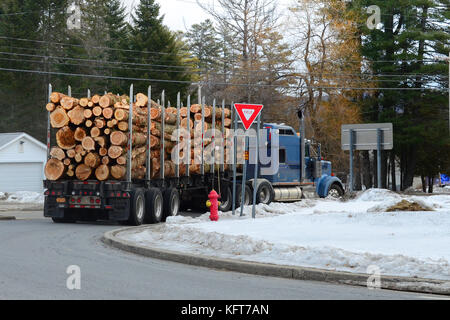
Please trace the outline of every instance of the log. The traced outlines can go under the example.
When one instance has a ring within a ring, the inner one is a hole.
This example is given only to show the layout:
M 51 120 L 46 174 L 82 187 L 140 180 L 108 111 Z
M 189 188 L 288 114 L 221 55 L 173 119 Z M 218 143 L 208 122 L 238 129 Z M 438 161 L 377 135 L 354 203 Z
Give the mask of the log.
M 73 149 L 69 150 L 66 152 L 68 157 L 71 159 L 73 159 L 75 157 L 76 153 L 77 152 Z
M 71 159 L 67 158 L 66 157 L 63 161 L 63 163 L 65 166 L 69 166 L 71 163 Z
M 95 150 L 95 142 L 93 138 L 88 136 L 89 137 L 84 138 L 82 142 L 82 147 L 83 145 L 84 150 L 88 151 L 92 151 Z
M 97 106 L 98 107 L 94 107 L 92 110 L 94 116 L 98 117 L 102 115 L 103 111 L 103 109 L 102 108 Z
M 63 149 L 57 147 L 53 147 L 50 152 L 51 157 L 54 159 L 56 159 L 62 161 L 65 159 L 66 155 L 66 154 Z
M 117 165 L 111 167 L 111 176 L 117 180 L 121 180 L 125 177 L 126 173 L 126 167 Z
M 53 112 L 56 108 L 56 105 L 53 103 L 48 103 L 46 106 L 46 110 L 49 112 Z
M 54 128 L 62 128 L 68 125 L 70 121 L 70 119 L 67 114 L 65 110 L 61 107 L 57 107 L 56 110 L 51 113 L 50 118 L 51 122 L 51 126 Z
M 120 98 L 117 96 L 111 94 L 107 94 L 107 95 L 102 96 L 99 101 L 99 104 L 103 109 L 108 108 L 112 106 L 114 106 L 114 104 L 120 101 Z
M 68 126 L 64 126 L 66 127 L 61 128 L 56 134 L 57 145 L 62 149 L 64 150 L 68 150 L 74 148 L 76 145 L 76 141 L 74 137 L 74 133 Z
M 177 108 L 171 107 L 169 107 L 165 109 L 166 113 L 169 113 L 177 115 L 178 113 L 178 112 Z
M 161 119 L 161 109 L 157 108 L 152 108 L 150 109 L 151 119 L 153 121 L 160 121 Z
M 84 159 L 84 164 L 92 168 L 97 168 L 100 164 L 100 158 L 98 154 L 93 152 L 89 152 Z
M 180 126 L 183 128 L 187 129 L 188 127 L 188 121 L 189 123 L 189 129 L 193 129 L 194 127 L 194 122 L 190 119 L 185 118 L 181 120 Z
M 66 96 L 65 95 L 57 92 L 53 92 L 50 97 L 51 102 L 55 104 L 59 104 L 62 98 Z
M 94 107 L 94 103 L 91 101 L 89 101 L 88 106 L 89 108 L 93 108 Z
M 56 181 L 58 180 L 64 175 L 65 169 L 63 162 L 57 159 L 51 159 L 46 163 L 45 170 L 45 175 L 48 180 L 52 181 Z
M 82 154 L 84 150 L 83 146 L 80 144 L 75 147 L 75 152 L 79 154 Z
M 75 173 L 76 176 L 78 180 L 84 181 L 88 180 L 92 173 L 92 169 L 88 166 L 84 164 L 81 164 L 77 166 Z
M 186 107 L 184 107 L 180 109 L 180 116 L 183 118 L 187 118 L 188 114 L 188 108 Z
M 128 122 L 122 121 L 120 122 L 119 122 L 117 126 L 119 130 L 124 131 L 122 132 L 127 132 L 129 128 L 129 126 Z
M 138 93 L 136 96 L 136 106 L 141 107 L 146 107 L 148 103 L 148 97 L 145 95 L 141 93 Z
M 98 137 L 95 137 L 94 140 L 101 148 L 105 148 L 106 146 L 106 138 L 102 136 Z
M 79 100 L 79 105 L 84 108 L 88 107 L 89 102 L 90 102 L 88 98 L 83 98 Z
M 102 156 L 102 164 L 105 165 L 109 165 L 111 161 L 111 160 L 108 156 L 104 156 L 103 158 Z
M 106 121 L 102 118 L 96 118 L 94 121 L 96 127 L 100 129 L 104 128 L 106 125 Z
M 90 134 L 92 138 L 96 138 L 100 136 L 101 135 L 101 131 L 98 127 L 94 127 L 90 130 Z
M 108 108 L 103 109 L 103 112 L 102 113 L 105 119 L 110 119 L 112 118 L 114 114 L 114 110 L 112 108 L 106 107 Z
M 84 117 L 87 119 L 91 118 L 93 115 L 93 113 L 91 109 L 85 109 L 84 112 Z
M 75 171 L 74 173 L 73 169 L 68 169 L 66 173 L 67 176 L 71 178 L 75 176 Z
M 65 110 L 70 110 L 78 106 L 78 100 L 74 98 L 66 96 L 61 99 L 60 104 Z
M 118 165 L 126 165 L 127 161 L 126 157 L 124 156 L 122 156 L 118 158 L 117 157 L 116 161 Z
M 104 131 L 105 136 L 106 135 L 110 135 L 111 131 L 111 129 L 110 128 L 106 128 Z
M 101 97 L 98 95 L 94 95 L 91 100 L 93 104 L 98 105 Z
M 116 159 L 126 154 L 126 149 L 119 146 L 111 146 L 108 150 L 108 156 L 112 159 Z
M 77 126 L 84 122 L 85 120 L 84 114 L 84 110 L 82 107 L 78 107 L 78 106 L 68 112 L 68 115 L 70 119 L 71 123 L 72 123 Z
M 87 128 L 91 128 L 93 126 L 93 122 L 91 120 L 87 120 L 85 123 L 85 125 Z
M 82 154 L 78 153 L 77 153 L 74 158 L 74 161 L 75 159 L 76 163 L 80 163 L 83 162 L 83 158 Z
M 107 165 L 103 164 L 99 166 L 98 167 L 95 172 L 95 175 L 98 181 L 104 181 L 108 180 L 110 173 L 109 167 Z
M 144 167 L 140 167 L 132 170 L 132 179 L 137 180 L 143 180 L 145 178 L 146 170 Z
M 110 141 L 112 145 L 120 146 L 124 146 L 127 144 L 128 140 L 127 135 L 121 131 L 116 131 L 110 134 Z
M 99 150 L 99 154 L 102 158 L 103 157 L 107 156 L 108 152 L 108 149 L 107 149 L 103 147 L 102 146 Z
M 201 112 L 202 108 L 202 106 L 198 104 L 193 104 L 190 109 L 191 110 L 191 114 L 193 114 Z
M 124 121 L 128 120 L 128 114 L 130 113 L 123 109 L 116 109 L 114 113 L 114 118 L 119 121 Z

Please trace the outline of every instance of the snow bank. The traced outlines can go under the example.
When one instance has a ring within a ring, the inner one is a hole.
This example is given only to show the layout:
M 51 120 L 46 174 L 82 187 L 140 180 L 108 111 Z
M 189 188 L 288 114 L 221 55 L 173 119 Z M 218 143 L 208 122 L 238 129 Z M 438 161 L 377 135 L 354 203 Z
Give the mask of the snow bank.
M 119 236 L 127 240 L 171 250 L 258 262 L 319 268 L 361 273 L 366 273 L 368 266 L 375 265 L 382 269 L 382 274 L 431 278 L 450 280 L 450 195 L 441 195 L 425 197 L 399 195 L 385 190 L 368 190 L 352 200 L 344 201 L 325 199 L 306 200 L 299 203 L 262 205 L 257 205 L 257 219 L 251 219 L 251 207 L 245 208 L 244 217 L 234 216 L 229 212 L 221 214 L 219 222 L 215 223 L 209 221 L 207 213 L 198 218 L 170 217 L 167 222 L 150 231 L 144 230 L 138 233 L 124 233 Z M 427 212 L 384 212 L 391 204 L 395 204 L 404 199 L 418 202 L 436 211 Z
M 0 193 L 0 200 L 2 200 L 8 203 L 14 203 L 35 204 L 43 204 L 45 198 L 43 194 L 41 193 L 22 191 L 23 192 L 5 193 Z

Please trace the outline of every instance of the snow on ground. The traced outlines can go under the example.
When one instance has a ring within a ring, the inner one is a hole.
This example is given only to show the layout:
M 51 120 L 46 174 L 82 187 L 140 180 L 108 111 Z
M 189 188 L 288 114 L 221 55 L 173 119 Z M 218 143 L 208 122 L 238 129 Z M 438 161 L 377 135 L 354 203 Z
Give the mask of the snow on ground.
M 230 213 L 221 213 L 219 222 L 209 222 L 208 213 L 197 218 L 183 217 L 171 217 L 166 224 L 157 225 L 156 229 L 145 229 L 138 232 L 125 232 L 118 235 L 123 239 L 170 250 L 257 262 L 328 269 L 362 273 L 366 273 L 368 266 L 377 265 L 385 275 L 412 276 L 450 280 L 450 195 L 440 195 L 424 197 L 400 195 L 386 190 L 374 189 L 362 193 L 356 199 L 345 201 L 326 199 L 309 199 L 294 204 L 278 203 L 257 206 L 257 219 L 251 219 L 251 207 L 244 208 L 245 217 L 234 216 Z M 387 208 L 403 199 L 414 201 L 434 211 L 424 212 L 385 212 Z
M 4 201 L 6 203 L 10 203 L 31 204 L 43 204 L 44 202 L 44 197 L 43 193 L 30 192 L 26 191 L 20 191 L 22 192 L 6 193 L 0 192 L 0 201 Z

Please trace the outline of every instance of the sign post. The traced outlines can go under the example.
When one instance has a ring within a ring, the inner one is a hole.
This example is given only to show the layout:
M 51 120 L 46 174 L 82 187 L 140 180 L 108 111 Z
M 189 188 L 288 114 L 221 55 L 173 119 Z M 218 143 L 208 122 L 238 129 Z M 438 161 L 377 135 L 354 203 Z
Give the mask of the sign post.
M 246 133 L 251 127 L 257 118 L 258 122 L 256 137 L 256 146 L 255 150 L 256 156 L 255 168 L 253 200 L 253 204 L 252 217 L 255 218 L 256 216 L 256 194 L 258 174 L 258 166 L 259 158 L 258 160 L 259 150 L 259 133 L 261 117 L 261 113 L 263 109 L 263 105 L 241 104 L 235 104 L 236 113 L 239 117 L 243 125 Z M 245 136 L 245 149 L 244 151 L 246 155 L 244 165 L 242 182 L 241 209 L 241 216 L 243 216 L 243 212 L 245 201 L 245 190 L 247 175 L 247 164 L 249 160 L 247 157 L 248 147 L 248 143 L 249 139 L 247 133 Z M 236 180 L 236 173 L 234 177 L 234 183 Z M 236 161 L 236 157 L 234 160 Z

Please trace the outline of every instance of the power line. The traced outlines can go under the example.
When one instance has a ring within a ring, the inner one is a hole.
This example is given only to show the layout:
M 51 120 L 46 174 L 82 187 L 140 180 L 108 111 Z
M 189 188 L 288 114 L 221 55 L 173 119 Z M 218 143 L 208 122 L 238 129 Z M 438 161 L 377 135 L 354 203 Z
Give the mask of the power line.
M 30 42 L 63 46 L 68 46 L 82 48 L 98 49 L 105 50 L 125 52 L 131 52 L 147 54 L 173 55 L 185 58 L 197 58 L 191 55 L 189 56 L 163 52 L 145 51 L 134 50 L 130 49 L 123 49 L 106 47 L 98 46 L 88 46 L 72 44 L 53 42 L 48 42 L 40 40 L 35 40 L 29 39 L 0 36 L 0 39 L 13 40 L 19 41 Z M 380 63 L 396 63 L 411 62 L 415 63 L 420 62 L 436 62 L 440 63 L 443 62 L 439 59 L 421 59 L 423 60 L 415 59 L 389 60 L 370 60 L 362 58 L 362 61 L 350 60 L 345 62 L 354 62 L 361 63 L 359 62 Z M 21 49 L 36 50 L 40 50 L 35 48 L 23 48 Z M 333 60 L 327 60 L 324 62 L 336 62 Z M 189 51 L 185 51 L 186 53 L 190 53 Z M 129 58 L 134 58 L 132 57 L 126 57 Z M 134 59 L 139 59 L 138 57 Z
M 125 65 L 148 67 L 176 68 L 178 69 L 191 70 L 191 73 L 196 72 L 205 71 L 205 73 L 213 74 L 206 70 L 193 67 L 181 66 L 160 65 L 156 64 L 146 64 L 125 62 L 97 60 L 93 59 L 73 58 L 53 56 L 26 54 L 10 52 L 0 52 L 0 54 L 18 56 L 40 58 L 44 59 L 76 61 L 98 63 L 102 64 Z M 308 73 L 291 71 L 285 71 L 290 74 L 299 76 L 300 75 L 309 76 L 313 75 L 324 76 L 328 75 L 343 76 L 358 76 L 363 77 L 367 76 L 376 77 L 410 77 L 425 76 L 434 77 L 439 76 L 443 78 L 447 78 L 448 77 L 438 74 L 410 74 L 406 73 L 402 74 L 369 74 L 359 73 L 361 74 L 353 73 Z M 241 73 L 236 74 L 245 76 L 247 74 Z M 185 73 L 189 73 L 187 70 Z M 226 73 L 221 75 L 227 75 Z
M 194 83 L 190 81 L 175 80 L 153 79 L 133 78 L 110 76 L 101 75 L 85 74 L 73 74 L 60 72 L 56 72 L 37 70 L 12 69 L 10 68 L 0 68 L 0 71 L 15 72 L 25 73 L 40 74 L 57 75 L 73 77 L 85 77 L 92 78 L 111 79 L 118 80 L 139 81 L 152 82 L 171 83 L 190 84 Z M 310 88 L 317 89 L 342 90 L 375 90 L 410 91 L 419 91 L 430 90 L 446 92 L 447 89 L 429 87 L 429 88 L 370 88 L 342 87 L 332 87 L 314 86 L 310 86 Z M 262 84 L 218 83 L 211 83 L 217 85 L 229 86 L 248 87 L 271 87 L 278 88 L 295 89 L 291 86 L 285 86 Z
M 61 62 L 56 62 L 52 64 L 66 66 L 84 67 L 88 67 L 96 69 L 106 69 L 127 70 L 134 70 L 150 72 L 182 73 L 194 75 L 204 76 L 209 75 L 219 75 L 217 76 L 230 75 L 232 74 L 227 74 L 211 72 L 212 73 L 194 72 L 188 72 L 176 70 L 147 69 L 139 68 L 124 67 L 102 66 L 94 66 L 86 64 L 65 63 Z M 391 80 L 381 79 L 372 79 L 350 78 L 338 76 L 334 77 L 324 77 L 321 79 L 317 79 L 316 82 L 323 81 L 355 81 L 371 83 L 387 82 L 388 83 L 407 82 L 411 82 L 415 83 L 419 82 L 423 82 L 426 80 L 402 79 L 395 79 Z M 45 64 L 45 61 L 23 59 L 5 58 L 0 58 L 1 61 L 21 62 L 32 63 Z M 294 73 L 293 73 L 292 76 L 300 76 Z M 437 81 L 435 78 L 429 81 Z

